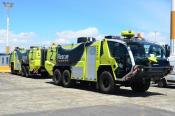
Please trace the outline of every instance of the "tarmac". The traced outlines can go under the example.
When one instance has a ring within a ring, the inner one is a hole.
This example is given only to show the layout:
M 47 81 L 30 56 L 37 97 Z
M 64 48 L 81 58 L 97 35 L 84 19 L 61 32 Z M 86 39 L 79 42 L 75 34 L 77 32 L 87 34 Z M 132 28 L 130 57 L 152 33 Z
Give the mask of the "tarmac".
M 118 90 L 117 90 L 112 94 L 103 94 L 98 92 L 94 87 L 78 85 L 73 88 L 66 88 L 59 86 L 54 85 L 51 79 L 27 78 L 15 75 L 12 75 L 8 73 L 0 73 L 0 115 L 5 116 L 51 116 L 49 115 L 56 116 L 83 116 L 117 116 L 115 115 L 125 116 L 174 116 L 175 112 L 175 86 L 170 86 L 166 88 L 158 88 L 157 85 L 152 85 L 149 90 L 145 93 L 136 93 L 132 91 L 129 87 L 122 87 Z

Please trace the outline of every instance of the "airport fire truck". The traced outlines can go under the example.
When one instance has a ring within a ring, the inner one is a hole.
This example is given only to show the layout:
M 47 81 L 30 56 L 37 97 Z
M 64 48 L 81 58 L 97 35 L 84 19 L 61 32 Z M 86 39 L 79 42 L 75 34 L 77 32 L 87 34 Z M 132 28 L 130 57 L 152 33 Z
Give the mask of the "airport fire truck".
M 77 39 L 77 44 L 73 44 L 68 46 L 54 45 L 48 48 L 47 55 L 45 63 L 45 67 L 47 71 L 50 75 L 53 75 L 52 78 L 55 84 L 59 85 L 63 85 L 65 87 L 72 87 L 77 81 L 81 83 L 85 81 L 91 83 L 95 83 L 102 93 L 108 93 L 113 92 L 116 86 L 127 86 L 131 87 L 133 91 L 140 92 L 144 92 L 148 90 L 150 85 L 150 81 L 152 80 L 156 82 L 168 74 L 169 74 L 172 69 L 168 60 L 167 57 L 169 57 L 169 49 L 165 47 L 165 49 L 161 46 L 157 44 L 150 42 L 146 41 L 142 38 L 138 37 L 135 37 L 133 31 L 126 31 L 122 33 L 122 37 L 116 36 L 106 36 L 103 40 L 97 41 L 93 38 L 87 37 L 81 37 Z
M 28 77 L 32 75 L 42 75 L 40 76 L 45 77 L 47 76 L 47 72 L 44 67 L 44 64 L 47 51 L 45 48 L 42 48 L 34 46 L 32 48 L 31 46 L 29 50 L 18 48 L 20 47 L 15 48 L 15 49 L 11 54 L 10 62 L 11 68 L 11 72 L 14 74 L 19 74 L 25 77 Z
M 22 68 L 24 65 L 28 65 L 29 64 L 28 59 L 28 52 L 30 51 L 23 48 L 16 47 L 12 53 L 11 53 L 10 57 L 10 61 L 11 73 L 14 74 L 21 74 L 23 77 L 24 75 L 22 72 Z

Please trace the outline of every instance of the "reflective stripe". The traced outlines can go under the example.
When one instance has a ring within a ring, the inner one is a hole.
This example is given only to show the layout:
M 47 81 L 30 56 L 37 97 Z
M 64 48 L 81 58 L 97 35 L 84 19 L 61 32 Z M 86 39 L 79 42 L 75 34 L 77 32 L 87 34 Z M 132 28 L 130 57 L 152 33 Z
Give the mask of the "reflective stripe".
M 131 47 L 127 47 L 131 60 L 132 64 L 132 66 L 136 66 L 135 65 L 134 57 L 130 48 Z

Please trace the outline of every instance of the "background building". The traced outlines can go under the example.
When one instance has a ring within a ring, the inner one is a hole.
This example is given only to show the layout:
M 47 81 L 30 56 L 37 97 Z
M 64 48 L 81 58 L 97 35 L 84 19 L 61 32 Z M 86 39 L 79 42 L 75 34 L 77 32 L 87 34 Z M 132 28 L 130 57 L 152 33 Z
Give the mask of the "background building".
M 0 53 L 0 72 L 10 72 L 9 62 L 10 56 L 9 54 Z

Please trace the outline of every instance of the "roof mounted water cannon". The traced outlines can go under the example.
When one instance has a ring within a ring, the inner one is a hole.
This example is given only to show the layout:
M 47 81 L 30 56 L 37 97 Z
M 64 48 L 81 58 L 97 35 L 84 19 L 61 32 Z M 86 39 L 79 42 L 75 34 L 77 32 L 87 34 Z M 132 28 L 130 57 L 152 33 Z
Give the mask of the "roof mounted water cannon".
M 137 36 L 134 38 L 138 41 L 144 41 L 145 40 L 142 35 L 141 33 L 137 33 Z
M 128 31 L 123 31 L 121 32 L 121 36 L 116 36 L 108 35 L 110 36 L 105 36 L 105 39 L 115 39 L 125 41 L 129 42 L 127 41 L 145 41 L 145 40 L 141 34 L 142 33 L 137 33 L 137 35 L 134 35 L 136 34 L 132 31 L 130 30 Z
M 121 32 L 121 36 L 125 37 L 123 38 L 126 39 L 130 39 L 135 36 L 135 33 L 133 31 L 129 30 L 130 31 L 123 31 Z

